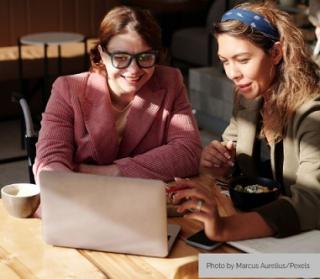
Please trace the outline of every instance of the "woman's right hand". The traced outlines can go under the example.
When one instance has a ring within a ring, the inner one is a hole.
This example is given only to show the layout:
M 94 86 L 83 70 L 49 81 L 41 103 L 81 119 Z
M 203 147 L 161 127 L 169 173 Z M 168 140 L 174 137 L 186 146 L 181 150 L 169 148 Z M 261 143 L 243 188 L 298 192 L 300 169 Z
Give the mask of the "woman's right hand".
M 216 177 L 225 177 L 230 173 L 231 169 L 234 165 L 235 159 L 235 149 L 236 151 L 235 145 L 232 141 L 224 142 L 220 142 L 214 139 L 209 145 L 205 147 L 201 154 L 200 167 L 201 172 L 210 174 Z

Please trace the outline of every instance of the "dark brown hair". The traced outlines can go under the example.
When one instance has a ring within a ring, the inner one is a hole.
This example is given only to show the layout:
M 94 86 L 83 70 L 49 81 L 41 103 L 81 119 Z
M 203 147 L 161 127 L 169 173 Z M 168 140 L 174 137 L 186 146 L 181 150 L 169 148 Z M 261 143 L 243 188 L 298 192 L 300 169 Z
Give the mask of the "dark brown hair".
M 126 33 L 129 31 L 134 31 L 138 33 L 147 45 L 153 49 L 158 51 L 158 56 L 157 63 L 162 59 L 163 53 L 161 33 L 161 29 L 157 22 L 148 10 L 124 6 L 118 6 L 109 11 L 103 19 L 100 25 L 97 44 L 91 50 L 90 56 L 91 60 L 91 71 L 97 70 L 98 72 L 105 71 L 105 67 L 101 62 L 101 58 L 98 49 L 98 45 L 101 45 L 103 49 L 107 48 L 109 42 L 113 36 Z

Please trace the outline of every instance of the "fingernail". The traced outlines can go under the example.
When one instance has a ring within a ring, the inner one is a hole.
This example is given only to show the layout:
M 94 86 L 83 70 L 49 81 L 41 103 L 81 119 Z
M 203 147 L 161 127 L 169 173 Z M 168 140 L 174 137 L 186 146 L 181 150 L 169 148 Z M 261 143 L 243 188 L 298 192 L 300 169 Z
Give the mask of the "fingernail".
M 224 155 L 227 159 L 230 159 L 231 157 L 229 153 L 225 152 Z
M 220 164 L 214 164 L 215 169 L 216 168 L 219 168 L 220 166 Z
M 232 161 L 228 161 L 228 165 L 232 167 L 234 166 L 234 163 Z

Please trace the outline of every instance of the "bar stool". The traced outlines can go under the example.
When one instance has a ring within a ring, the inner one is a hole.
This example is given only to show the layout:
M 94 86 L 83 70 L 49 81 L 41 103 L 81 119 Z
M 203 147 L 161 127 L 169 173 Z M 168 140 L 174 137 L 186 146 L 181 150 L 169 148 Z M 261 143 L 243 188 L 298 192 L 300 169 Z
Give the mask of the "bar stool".
M 44 49 L 44 55 L 43 60 L 44 64 L 44 73 L 43 75 L 44 83 L 41 103 L 42 107 L 43 111 L 49 97 L 49 92 L 48 83 L 49 79 L 48 56 L 48 46 L 57 46 L 58 50 L 58 75 L 61 75 L 62 71 L 62 67 L 61 46 L 68 43 L 83 42 L 84 44 L 84 67 L 88 66 L 87 65 L 87 38 L 83 35 L 78 33 L 58 32 L 45 32 L 41 33 L 36 33 L 23 36 L 18 39 L 19 70 L 19 76 L 21 93 L 26 96 L 23 87 L 23 68 L 22 45 L 43 45 Z

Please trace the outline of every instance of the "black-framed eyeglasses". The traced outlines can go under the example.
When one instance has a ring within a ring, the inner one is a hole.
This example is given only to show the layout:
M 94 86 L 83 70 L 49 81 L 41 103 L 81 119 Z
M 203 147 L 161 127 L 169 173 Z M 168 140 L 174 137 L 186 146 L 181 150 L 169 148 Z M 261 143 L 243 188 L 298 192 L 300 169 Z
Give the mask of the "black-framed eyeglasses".
M 136 62 L 140 68 L 150 68 L 154 66 L 156 61 L 157 54 L 158 52 L 154 50 L 133 54 L 128 53 L 124 52 L 114 52 L 112 53 L 106 50 L 104 51 L 110 56 L 112 64 L 115 68 L 120 69 L 128 68 L 134 58 Z

